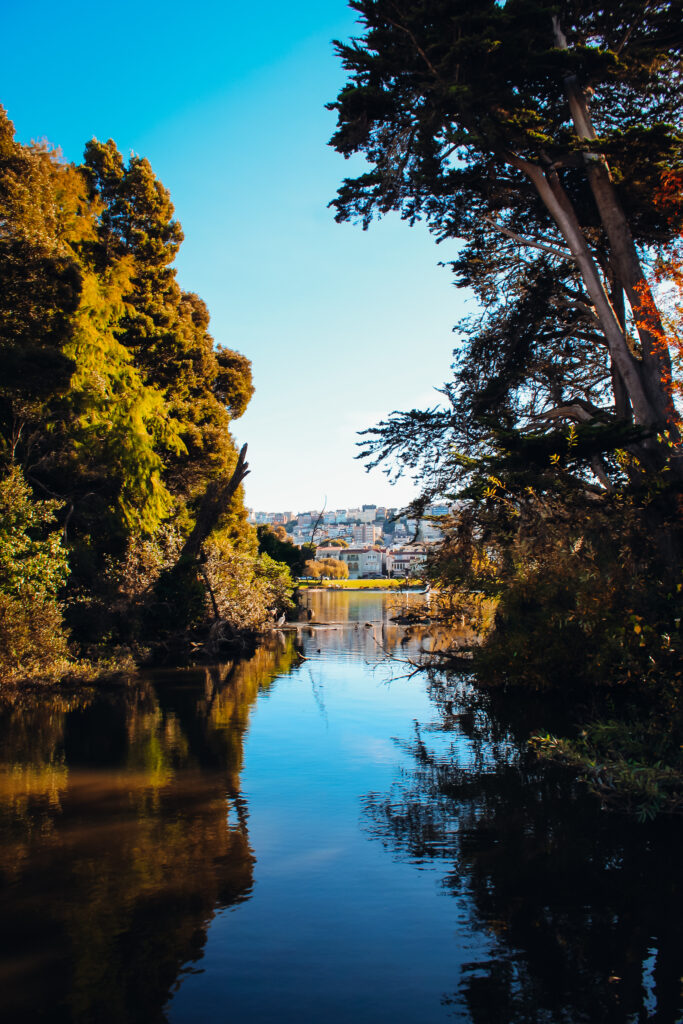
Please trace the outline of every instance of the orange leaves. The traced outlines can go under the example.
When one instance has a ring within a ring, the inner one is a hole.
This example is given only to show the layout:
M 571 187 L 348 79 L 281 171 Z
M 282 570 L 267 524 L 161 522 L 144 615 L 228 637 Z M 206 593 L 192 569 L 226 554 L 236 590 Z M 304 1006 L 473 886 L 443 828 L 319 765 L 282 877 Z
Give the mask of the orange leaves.
M 634 311 L 636 327 L 645 329 L 651 338 L 653 351 L 670 354 L 671 370 L 664 370 L 662 376 L 664 385 L 674 400 L 683 398 L 683 238 L 680 243 L 669 252 L 666 257 L 660 257 L 654 268 L 651 286 L 644 282 L 636 286 L 639 304 Z
M 680 222 L 683 211 L 683 168 L 666 170 L 662 175 L 659 190 L 653 195 L 653 202 L 658 211 L 664 214 L 670 224 L 674 225 Z

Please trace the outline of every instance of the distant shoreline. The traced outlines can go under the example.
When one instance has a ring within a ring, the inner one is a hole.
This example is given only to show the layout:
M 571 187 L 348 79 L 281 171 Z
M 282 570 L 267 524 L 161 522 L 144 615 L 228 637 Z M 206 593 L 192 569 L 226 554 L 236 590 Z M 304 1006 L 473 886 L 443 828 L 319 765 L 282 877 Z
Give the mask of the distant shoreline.
M 298 589 L 315 590 L 336 590 L 350 592 L 384 592 L 388 591 L 399 592 L 409 592 L 424 593 L 426 584 L 421 581 L 410 583 L 400 580 L 325 580 L 321 581 L 302 581 L 297 583 Z

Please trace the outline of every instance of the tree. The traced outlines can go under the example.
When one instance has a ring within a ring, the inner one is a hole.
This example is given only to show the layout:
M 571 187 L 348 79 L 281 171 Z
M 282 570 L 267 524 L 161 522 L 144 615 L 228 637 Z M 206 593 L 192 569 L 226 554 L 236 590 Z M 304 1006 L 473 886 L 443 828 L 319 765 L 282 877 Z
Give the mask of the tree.
M 173 264 L 183 237 L 168 193 L 145 159 L 133 156 L 126 163 L 113 143 L 88 142 L 83 166 L 68 163 L 46 145 L 21 146 L 5 113 L 0 107 L 0 356 L 4 368 L 0 385 L 0 475 L 21 469 L 32 499 L 54 499 L 69 552 L 68 617 L 76 638 L 87 643 L 102 636 L 139 639 L 141 606 L 154 600 L 159 584 L 186 580 L 199 617 L 207 613 L 206 573 L 198 571 L 216 544 L 224 554 L 228 547 L 255 563 L 257 539 L 247 520 L 242 484 L 246 468 L 230 432 L 231 421 L 242 415 L 253 392 L 249 359 L 213 342 L 207 307 L 197 295 L 180 290 Z M 188 620 L 178 587 L 169 586 L 178 605 L 176 623 Z M 145 565 L 143 588 L 131 582 L 134 567 Z
M 318 578 L 343 579 L 348 578 L 349 574 L 348 565 L 343 561 L 332 558 L 326 558 L 322 559 L 310 559 L 305 562 L 305 574 L 310 577 Z
M 69 574 L 67 555 L 60 530 L 53 527 L 60 504 L 54 501 L 35 501 L 19 467 L 13 466 L 5 477 L 0 480 L 0 667 L 4 673 L 27 673 L 33 669 L 43 669 L 58 659 L 63 664 L 68 653 L 57 598 Z
M 102 205 L 97 227 L 96 257 L 100 266 L 106 268 L 122 258 L 132 260 L 134 268 L 117 337 L 130 352 L 145 381 L 160 390 L 178 422 L 184 447 L 166 466 L 165 477 L 171 490 L 185 500 L 198 498 L 209 479 L 233 470 L 238 457 L 228 428 L 231 420 L 241 417 L 253 393 L 250 362 L 244 355 L 215 344 L 209 332 L 209 312 L 199 296 L 179 289 L 173 264 L 183 238 L 170 197 L 145 158 L 131 157 L 126 165 L 113 140 L 103 143 L 93 140 L 86 145 L 84 169 L 92 196 Z M 231 524 L 235 540 L 246 541 L 249 532 L 244 522 Z
M 259 550 L 260 554 L 267 554 L 274 560 L 285 563 L 289 568 L 292 575 L 296 577 L 304 575 L 306 560 L 315 556 L 315 547 L 309 544 L 298 546 L 289 540 L 278 535 L 268 523 L 257 527 Z
M 363 154 L 370 168 L 343 183 L 333 204 L 338 221 L 358 219 L 367 228 L 373 218 L 394 210 L 411 223 L 422 217 L 439 241 L 458 241 L 452 265 L 457 285 L 472 288 L 481 311 L 459 325 L 453 378 L 443 386 L 441 407 L 393 414 L 365 434 L 362 453 L 374 465 L 397 459 L 399 472 L 412 472 L 424 488 L 411 513 L 418 518 L 437 494 L 460 499 L 431 571 L 446 587 L 488 593 L 500 601 L 488 652 L 501 680 L 527 680 L 533 685 L 626 682 L 657 698 L 656 730 L 679 697 L 672 667 L 681 658 L 680 605 L 682 457 L 680 415 L 675 403 L 678 354 L 661 287 L 652 274 L 680 239 L 683 222 L 683 122 L 680 99 L 681 0 L 589 4 L 581 0 L 483 0 L 351 0 L 363 23 L 362 36 L 337 48 L 350 77 L 334 104 L 339 124 L 331 144 L 344 155 Z M 546 652 L 563 671 L 548 670 Z
M 488 1 L 474 6 L 464 0 L 352 0 L 366 30 L 361 38 L 336 46 L 351 77 L 334 104 L 340 122 L 331 144 L 346 156 L 360 152 L 370 161 L 370 170 L 344 183 L 334 204 L 338 220 L 359 218 L 366 228 L 373 217 L 394 210 L 412 222 L 423 216 L 439 239 L 465 239 L 453 265 L 459 285 L 469 285 L 489 308 L 482 318 L 464 327 L 465 343 L 457 356 L 455 380 L 445 388 L 448 409 L 396 416 L 369 435 L 366 452 L 380 460 L 398 453 L 409 467 L 427 470 L 434 494 L 448 486 L 458 468 L 443 448 L 496 440 L 492 427 L 521 429 L 549 438 L 544 455 L 553 454 L 559 424 L 576 423 L 583 468 L 602 488 L 625 475 L 668 473 L 666 478 L 682 479 L 679 420 L 671 389 L 671 358 L 656 296 L 646 276 L 649 255 L 681 232 L 683 202 L 677 189 L 661 190 L 667 174 L 680 178 L 683 161 L 678 70 L 682 45 L 680 0 L 642 5 L 626 0 L 611 5 L 587 5 L 577 0 L 556 4 L 541 0 Z M 604 455 L 627 448 L 636 464 L 605 463 Z
M 171 510 L 172 500 L 162 478 L 165 456 L 185 450 L 176 421 L 157 387 L 145 381 L 117 334 L 135 266 L 129 256 L 120 255 L 99 272 L 92 257 L 101 207 L 97 199 L 89 199 L 85 179 L 79 168 L 64 163 L 48 147 L 23 147 L 13 140 L 13 127 L 2 110 L 0 122 L 0 280 L 5 285 L 0 303 L 0 350 L 8 370 L 0 387 L 0 427 L 6 463 L 21 462 L 31 483 L 48 494 L 65 499 L 72 528 L 87 529 L 96 518 L 100 536 L 139 530 L 151 532 Z M 89 511 L 84 514 L 83 493 L 89 493 Z

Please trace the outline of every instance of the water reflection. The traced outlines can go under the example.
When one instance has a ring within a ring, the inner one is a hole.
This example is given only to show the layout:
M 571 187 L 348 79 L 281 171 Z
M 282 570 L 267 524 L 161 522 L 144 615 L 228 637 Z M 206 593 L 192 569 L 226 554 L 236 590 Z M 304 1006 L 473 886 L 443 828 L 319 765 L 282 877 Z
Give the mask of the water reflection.
M 291 637 L 240 665 L 162 674 L 101 692 L 93 691 L 66 700 L 52 695 L 1 707 L 0 722 L 3 755 L 0 767 L 0 896 L 3 927 L 0 943 L 0 1020 L 11 1021 L 127 1022 L 164 1020 L 163 1007 L 184 963 L 196 959 L 204 943 L 207 925 L 216 911 L 250 897 L 255 858 L 249 842 L 247 808 L 239 789 L 244 736 L 258 692 L 268 688 L 277 674 L 288 671 L 296 655 Z
M 523 755 L 523 740 L 533 727 L 555 728 L 573 709 L 530 705 L 502 695 L 493 702 L 439 674 L 410 675 L 431 625 L 395 621 L 427 610 L 423 596 L 311 593 L 303 622 L 239 665 L 150 675 L 123 686 L 0 704 L 0 914 L 0 1020 L 4 1021 L 208 1024 L 215 1021 L 436 1024 L 449 1018 L 476 1024 L 679 1022 L 682 933 L 679 825 L 637 826 L 600 813 L 597 804 L 560 772 L 538 771 Z M 311 661 L 299 663 L 298 638 Z M 400 658 L 392 669 L 387 652 Z
M 444 888 L 457 900 L 471 927 L 490 938 L 489 952 L 464 966 L 459 985 L 442 1000 L 457 1019 L 484 1024 L 515 1024 L 523 1022 L 656 1022 L 678 1024 L 683 1018 L 683 907 L 679 866 L 683 831 L 678 821 L 642 826 L 601 812 L 597 803 L 561 771 L 540 770 L 524 756 L 507 700 L 503 707 L 487 702 L 460 681 L 434 676 L 430 690 L 441 716 L 430 730 L 416 728 L 414 739 L 403 747 L 413 753 L 413 770 L 403 773 L 389 794 L 370 794 L 365 801 L 366 827 L 396 855 L 417 864 L 442 862 Z M 445 736 L 468 737 L 469 743 L 443 741 Z
M 453 631 L 444 629 L 430 619 L 431 596 L 417 592 L 378 592 L 313 589 L 303 591 L 300 600 L 298 634 L 307 655 L 362 660 L 374 665 L 388 658 L 414 660 L 426 653 L 449 647 L 453 640 Z

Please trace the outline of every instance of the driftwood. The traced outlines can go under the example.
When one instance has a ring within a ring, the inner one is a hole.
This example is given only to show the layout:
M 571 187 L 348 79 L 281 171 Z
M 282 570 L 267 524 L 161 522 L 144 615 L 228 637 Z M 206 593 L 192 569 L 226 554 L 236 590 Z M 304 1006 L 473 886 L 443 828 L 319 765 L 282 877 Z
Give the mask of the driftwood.
M 239 486 L 250 471 L 246 461 L 247 443 L 241 449 L 235 469 L 229 479 L 219 479 L 210 483 L 202 499 L 195 524 L 178 557 L 176 566 L 191 564 L 198 560 L 204 543 L 216 525 L 220 517 L 228 508 Z
M 155 605 L 151 610 L 149 626 L 151 632 L 163 635 L 174 633 L 176 637 L 200 625 L 205 616 L 206 587 L 211 598 L 215 620 L 219 619 L 218 606 L 207 576 L 202 567 L 203 545 L 217 524 L 222 514 L 227 511 L 237 490 L 249 471 L 246 460 L 247 444 L 241 450 L 234 470 L 230 477 L 212 481 L 208 486 L 200 503 L 195 524 L 172 567 L 162 573 L 155 586 Z M 200 582 L 199 575 L 203 576 L 204 582 Z

